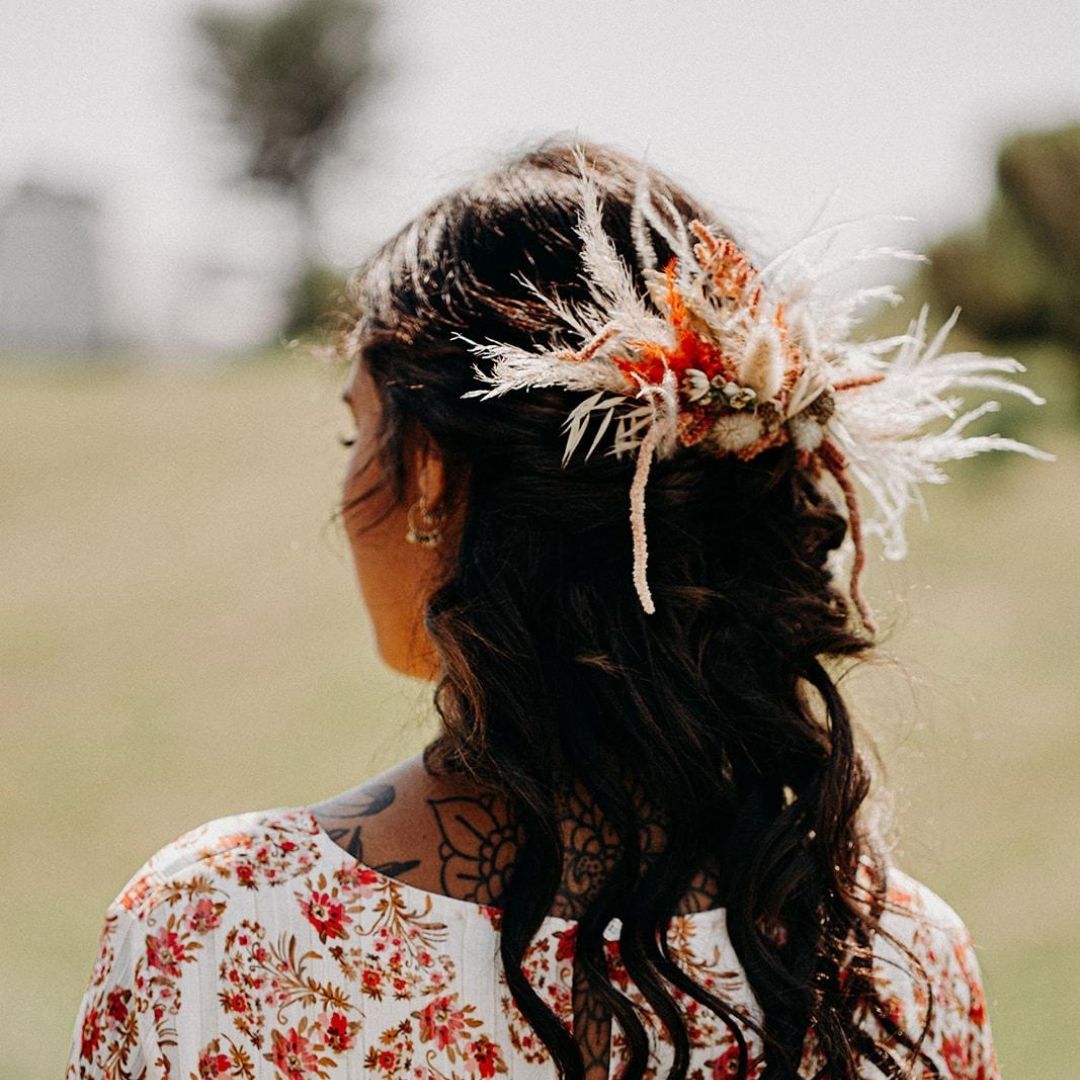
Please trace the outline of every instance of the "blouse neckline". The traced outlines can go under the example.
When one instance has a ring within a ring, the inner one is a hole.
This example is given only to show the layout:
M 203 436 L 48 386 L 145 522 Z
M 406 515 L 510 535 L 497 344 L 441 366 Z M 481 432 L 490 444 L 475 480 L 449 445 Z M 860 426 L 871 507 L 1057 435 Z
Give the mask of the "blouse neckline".
M 293 811 L 302 815 L 312 834 L 325 854 L 371 874 L 383 885 L 392 886 L 405 896 L 411 896 L 436 908 L 441 906 L 460 915 L 479 916 L 498 933 L 498 928 L 491 918 L 501 916 L 501 909 L 483 904 L 424 889 L 386 874 L 352 855 L 334 841 L 310 809 L 305 806 Z M 691 918 L 695 924 L 714 918 L 720 921 L 726 921 L 726 908 L 721 906 L 702 910 L 680 913 L 675 918 Z M 547 913 L 542 919 L 540 929 L 551 928 L 571 930 L 577 927 L 579 921 Z M 621 928 L 621 919 L 614 917 L 605 930 L 604 935 L 606 939 L 618 939 Z

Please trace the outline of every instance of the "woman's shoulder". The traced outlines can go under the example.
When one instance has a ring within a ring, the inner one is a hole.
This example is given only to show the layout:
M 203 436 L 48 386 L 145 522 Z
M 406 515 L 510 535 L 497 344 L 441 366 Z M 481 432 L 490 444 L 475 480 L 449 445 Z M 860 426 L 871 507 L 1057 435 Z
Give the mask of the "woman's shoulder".
M 885 909 L 881 922 L 889 929 L 904 931 L 908 936 L 922 930 L 950 937 L 967 936 L 967 928 L 960 914 L 939 894 L 923 881 L 913 876 L 893 863 L 888 863 L 884 873 L 884 891 Z
M 281 807 L 236 813 L 203 822 L 186 831 L 154 852 L 130 877 L 111 905 L 141 920 L 164 901 L 175 898 L 178 892 L 244 896 L 309 873 L 324 854 L 319 841 L 319 828 L 309 812 L 300 807 Z
M 909 952 L 930 969 L 951 969 L 961 964 L 969 982 L 977 980 L 977 965 L 974 941 L 965 920 L 951 904 L 924 882 L 894 865 L 889 865 L 885 873 L 884 906 L 879 918 L 882 942 L 881 953 Z
M 874 949 L 875 979 L 891 1018 L 915 1038 L 926 1024 L 925 1049 L 940 1058 L 954 1074 L 989 1078 L 998 1076 L 980 967 L 969 928 L 953 906 L 928 885 L 892 864 L 884 874 L 883 907 Z
M 203 1006 L 200 993 L 189 988 L 197 956 L 216 964 L 224 944 L 221 938 L 227 912 L 245 918 L 243 894 L 258 890 L 267 880 L 284 880 L 296 874 L 301 866 L 315 864 L 310 823 L 293 810 L 263 810 L 234 814 L 206 821 L 159 848 L 134 872 L 106 908 L 93 968 L 77 1014 L 66 1075 L 70 1078 L 138 1075 L 152 1063 L 156 1047 L 173 1042 L 180 1014 Z
M 191 828 L 152 853 L 127 880 L 109 905 L 108 915 L 115 921 L 146 922 L 161 906 L 174 907 L 181 899 L 208 909 L 241 906 L 244 899 L 309 874 L 327 855 L 320 841 L 320 829 L 306 809 L 295 807 L 277 807 L 229 814 Z

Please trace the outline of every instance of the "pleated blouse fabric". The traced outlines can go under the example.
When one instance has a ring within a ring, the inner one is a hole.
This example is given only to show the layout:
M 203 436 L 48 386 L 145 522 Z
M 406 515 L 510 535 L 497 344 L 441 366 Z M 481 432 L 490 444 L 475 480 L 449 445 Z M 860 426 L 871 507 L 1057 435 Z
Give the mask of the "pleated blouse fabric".
M 139 870 L 108 908 L 93 971 L 76 1017 L 66 1077 L 193 1080 L 383 1080 L 552 1079 L 556 1066 L 511 999 L 499 957 L 499 913 L 496 909 L 421 890 L 357 862 L 329 837 L 306 808 L 290 807 L 234 815 L 204 824 L 162 848 Z M 887 891 L 904 912 L 884 916 L 884 926 L 916 953 L 932 980 L 934 1007 L 925 1049 L 937 1072 L 926 1065 L 915 1076 L 999 1080 L 977 962 L 966 929 L 953 910 L 925 886 L 890 868 Z M 727 934 L 723 908 L 674 917 L 668 932 L 676 960 L 694 979 L 755 1020 L 762 1018 Z M 526 951 L 522 967 L 530 983 L 570 1028 L 575 922 L 548 916 Z M 736 1074 L 739 1051 L 725 1025 L 711 1012 L 676 990 L 692 1039 L 691 1078 L 716 1080 Z M 882 938 L 875 972 L 894 1019 L 915 1033 L 922 1029 L 927 1005 L 906 973 L 910 963 Z M 667 1035 L 620 963 L 617 918 L 605 930 L 606 959 L 613 983 L 639 1006 L 651 1043 L 650 1076 L 665 1077 L 673 1054 Z M 613 1020 L 610 1075 L 616 1078 L 627 1057 L 618 1022 Z M 746 1028 L 752 1078 L 761 1072 L 761 1042 Z M 801 1073 L 817 1074 L 813 1033 L 809 1034 Z M 867 1030 L 882 1042 L 885 1035 L 867 1019 Z M 869 1065 L 866 1077 L 883 1075 Z

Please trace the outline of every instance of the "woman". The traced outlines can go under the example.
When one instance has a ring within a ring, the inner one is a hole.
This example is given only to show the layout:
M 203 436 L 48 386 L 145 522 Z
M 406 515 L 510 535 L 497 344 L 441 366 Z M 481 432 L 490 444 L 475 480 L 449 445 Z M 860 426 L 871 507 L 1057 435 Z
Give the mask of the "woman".
M 962 421 L 927 439 L 921 425 L 942 412 L 952 383 L 1027 392 L 1005 379 L 1012 362 L 943 356 L 920 322 L 906 339 L 858 345 L 848 337 L 858 296 L 827 305 L 810 287 L 819 267 L 801 250 L 758 268 L 694 200 L 657 172 L 604 147 L 545 144 L 440 200 L 377 253 L 353 278 L 355 309 L 341 338 L 356 436 L 341 506 L 382 659 L 400 671 L 432 681 L 442 729 L 422 755 L 320 805 L 246 813 L 205 824 L 154 855 L 110 906 L 98 964 L 78 1016 L 68 1075 L 154 1077 L 721 1077 L 998 1077 L 977 963 L 964 925 L 939 897 L 889 864 L 862 812 L 870 784 L 836 680 L 838 663 L 869 654 L 874 621 L 858 587 L 865 531 L 853 477 L 872 495 L 879 530 L 897 552 L 913 483 L 937 477 L 937 462 L 994 447 L 1031 450 L 995 437 L 965 438 Z

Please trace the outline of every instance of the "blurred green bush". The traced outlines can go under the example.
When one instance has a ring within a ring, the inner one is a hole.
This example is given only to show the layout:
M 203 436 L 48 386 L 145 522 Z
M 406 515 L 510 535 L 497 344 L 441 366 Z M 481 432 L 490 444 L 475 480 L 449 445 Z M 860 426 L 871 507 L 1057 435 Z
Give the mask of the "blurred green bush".
M 997 162 L 998 190 L 983 220 L 973 229 L 946 237 L 931 250 L 930 287 L 945 303 L 962 305 L 964 321 L 978 334 L 989 341 L 1035 340 L 1066 346 L 1080 365 L 1080 123 L 1053 130 L 1018 134 L 1003 144 Z

